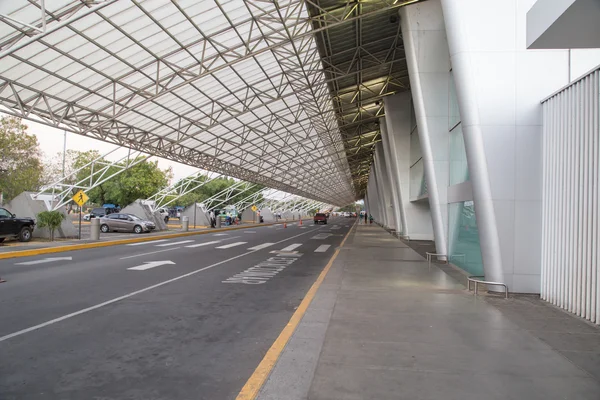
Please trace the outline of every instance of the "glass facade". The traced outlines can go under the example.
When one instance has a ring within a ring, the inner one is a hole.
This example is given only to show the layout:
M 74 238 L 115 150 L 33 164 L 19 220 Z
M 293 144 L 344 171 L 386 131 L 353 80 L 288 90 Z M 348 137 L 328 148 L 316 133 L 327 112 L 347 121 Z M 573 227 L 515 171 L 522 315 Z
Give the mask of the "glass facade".
M 483 265 L 480 247 L 480 243 L 475 210 L 473 201 L 460 202 L 448 204 L 448 230 L 448 238 L 450 261 L 472 275 L 479 276 L 483 276 Z
M 462 128 L 462 124 L 459 123 L 450 133 L 449 144 L 449 184 L 450 186 L 464 182 L 469 180 L 469 171 L 468 169 L 466 153 Z
M 449 113 L 448 130 L 451 131 L 461 120 L 456 92 L 456 90 L 454 81 L 452 71 L 450 71 L 449 88 L 448 90 L 449 94 L 449 103 L 448 101 L 449 107 Z
M 420 145 L 418 130 L 418 127 L 415 125 L 411 132 L 410 143 L 410 155 L 411 159 L 410 176 L 410 199 L 416 199 L 428 193 L 427 190 L 427 186 L 424 172 L 424 168 Z

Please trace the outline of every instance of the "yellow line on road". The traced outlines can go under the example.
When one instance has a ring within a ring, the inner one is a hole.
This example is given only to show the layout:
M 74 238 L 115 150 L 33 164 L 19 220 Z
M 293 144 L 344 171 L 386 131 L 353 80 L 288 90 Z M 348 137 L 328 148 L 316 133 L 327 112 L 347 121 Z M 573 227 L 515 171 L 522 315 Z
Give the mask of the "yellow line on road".
M 316 280 L 313 284 L 285 327 L 267 352 L 262 360 L 244 386 L 236 398 L 236 400 L 254 400 L 267 379 L 285 347 L 299 324 L 316 294 L 316 293 L 330 269 L 349 235 L 354 227 L 354 225 L 346 235 L 340 245 Z

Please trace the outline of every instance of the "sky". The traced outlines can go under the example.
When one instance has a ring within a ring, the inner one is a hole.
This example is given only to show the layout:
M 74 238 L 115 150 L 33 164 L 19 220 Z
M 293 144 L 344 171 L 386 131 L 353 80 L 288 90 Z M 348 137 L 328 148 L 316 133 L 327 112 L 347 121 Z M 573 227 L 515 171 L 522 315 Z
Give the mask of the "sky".
M 45 159 L 51 159 L 63 151 L 64 141 L 64 131 L 38 123 L 28 120 L 23 121 L 28 127 L 27 132 L 37 137 Z M 93 149 L 97 150 L 104 154 L 118 148 L 118 146 L 73 133 L 67 132 L 67 136 L 66 140 L 67 150 L 72 150 L 85 151 Z M 160 169 L 172 168 L 174 176 L 174 182 L 199 170 L 193 167 L 161 158 L 157 157 L 152 157 L 153 160 L 158 159 Z M 128 150 L 122 147 L 108 156 L 107 159 L 114 161 L 126 155 Z

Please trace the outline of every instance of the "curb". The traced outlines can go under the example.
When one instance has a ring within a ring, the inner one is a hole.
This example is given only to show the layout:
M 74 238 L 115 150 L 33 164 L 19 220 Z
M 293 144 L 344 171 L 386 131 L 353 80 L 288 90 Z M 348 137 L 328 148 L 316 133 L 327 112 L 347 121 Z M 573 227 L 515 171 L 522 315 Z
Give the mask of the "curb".
M 199 231 L 193 231 L 166 234 L 147 237 L 143 237 L 110 241 L 87 243 L 52 247 L 0 253 L 0 260 L 5 259 L 17 258 L 56 253 L 89 249 L 94 248 L 105 247 L 150 241 L 161 239 L 166 239 L 206 234 L 252 228 L 257 228 L 281 224 L 281 222 L 268 223 L 221 228 Z
M 0 260 L 5 259 L 25 257 L 71 251 L 127 244 L 144 242 L 149 241 L 182 237 L 234 230 L 253 228 L 265 226 L 276 225 L 273 223 L 248 226 L 240 226 L 228 228 L 221 228 L 202 231 L 192 231 L 136 238 L 110 241 L 87 243 L 52 247 L 37 249 L 26 250 L 0 253 Z

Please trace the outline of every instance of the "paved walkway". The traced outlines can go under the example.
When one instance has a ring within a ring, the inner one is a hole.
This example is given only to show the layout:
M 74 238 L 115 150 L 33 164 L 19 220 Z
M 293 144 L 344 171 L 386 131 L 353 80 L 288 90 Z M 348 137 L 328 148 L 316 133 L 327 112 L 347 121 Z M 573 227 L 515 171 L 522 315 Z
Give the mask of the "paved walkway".
M 413 250 L 377 226 L 360 224 L 349 238 L 260 393 L 258 399 L 363 400 L 395 400 L 544 399 L 600 400 L 600 329 L 530 296 L 503 299 L 469 294 L 462 283 L 436 267 L 428 271 L 427 262 Z

